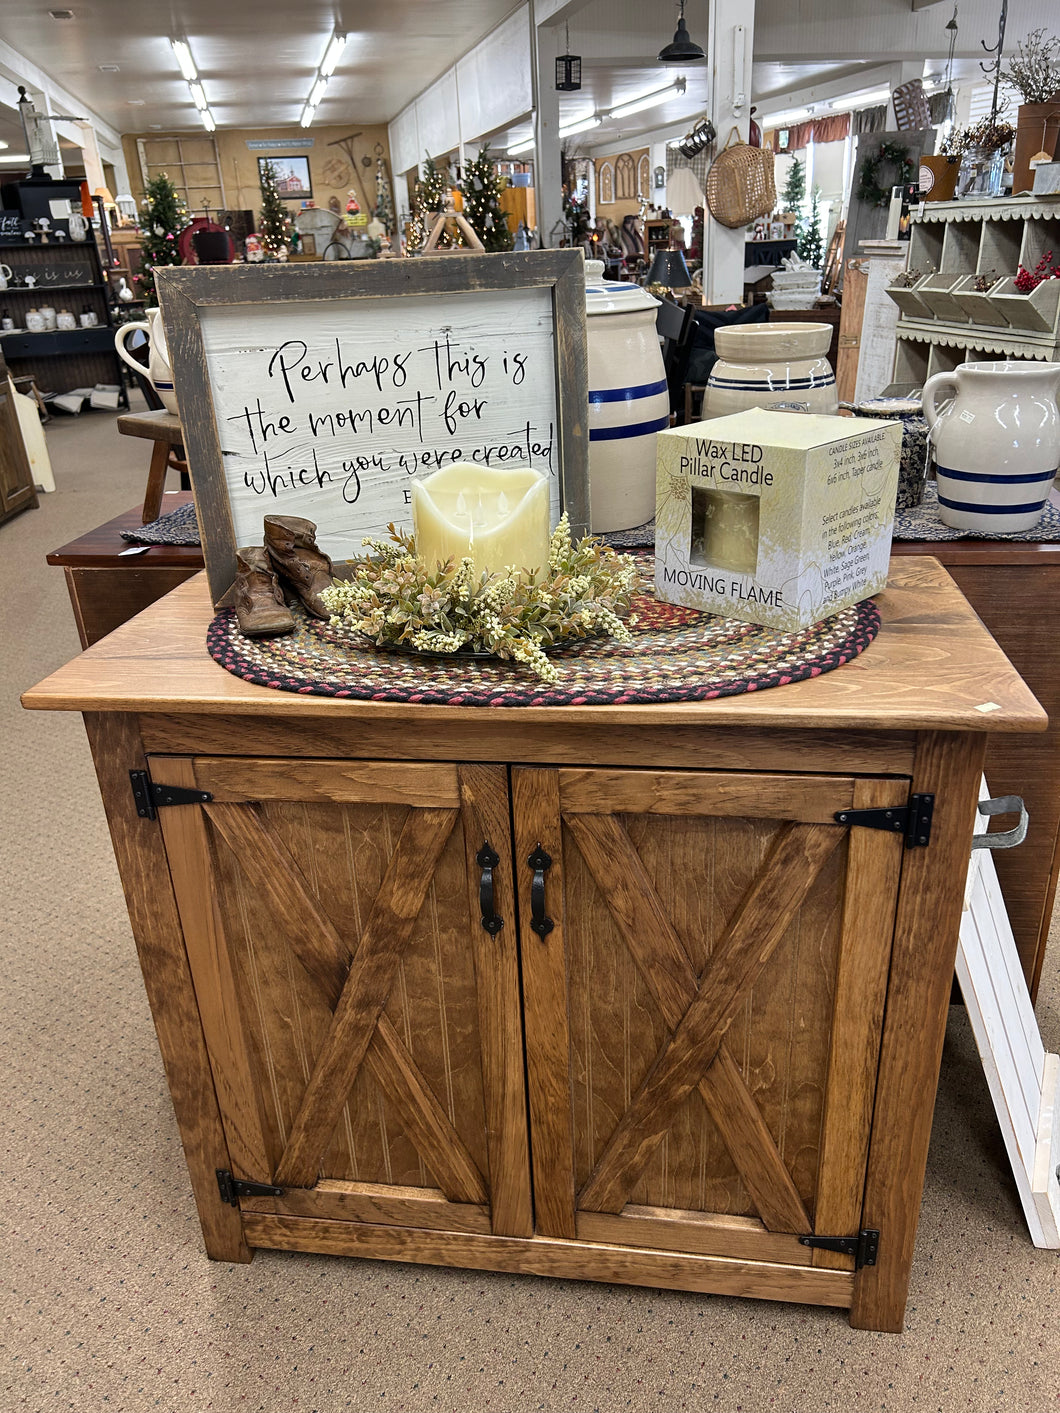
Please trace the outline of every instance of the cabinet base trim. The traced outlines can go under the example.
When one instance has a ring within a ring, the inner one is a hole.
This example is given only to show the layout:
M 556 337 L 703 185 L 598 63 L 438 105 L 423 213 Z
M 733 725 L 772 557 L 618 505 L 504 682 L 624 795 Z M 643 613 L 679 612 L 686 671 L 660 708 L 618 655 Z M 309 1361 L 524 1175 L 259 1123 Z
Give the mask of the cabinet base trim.
M 529 1274 L 557 1278 L 587 1280 L 848 1308 L 853 1302 L 854 1278 L 850 1273 L 811 1268 L 538 1237 L 526 1239 L 389 1228 L 356 1223 L 243 1213 L 244 1237 L 251 1247 Z

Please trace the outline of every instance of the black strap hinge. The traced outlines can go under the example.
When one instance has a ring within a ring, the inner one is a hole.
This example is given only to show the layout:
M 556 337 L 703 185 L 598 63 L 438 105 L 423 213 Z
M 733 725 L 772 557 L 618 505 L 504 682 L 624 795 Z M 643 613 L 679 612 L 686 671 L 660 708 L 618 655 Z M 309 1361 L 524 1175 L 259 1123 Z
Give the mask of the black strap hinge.
M 856 1269 L 876 1265 L 880 1233 L 875 1229 L 863 1229 L 855 1237 L 799 1236 L 800 1243 L 808 1247 L 836 1252 L 854 1257 Z
M 833 815 L 837 823 L 904 834 L 906 848 L 928 845 L 930 841 L 932 817 L 935 799 L 932 793 L 912 794 L 907 806 L 838 811 Z
M 233 1206 L 238 1206 L 238 1197 L 283 1196 L 284 1189 L 278 1186 L 235 1179 L 229 1170 L 216 1170 L 216 1174 L 221 1200 Z
M 156 811 L 160 807 L 212 802 L 213 796 L 209 792 L 181 787 L 159 784 L 151 780 L 147 770 L 129 770 L 133 796 L 138 815 L 142 818 L 154 820 L 157 816 Z

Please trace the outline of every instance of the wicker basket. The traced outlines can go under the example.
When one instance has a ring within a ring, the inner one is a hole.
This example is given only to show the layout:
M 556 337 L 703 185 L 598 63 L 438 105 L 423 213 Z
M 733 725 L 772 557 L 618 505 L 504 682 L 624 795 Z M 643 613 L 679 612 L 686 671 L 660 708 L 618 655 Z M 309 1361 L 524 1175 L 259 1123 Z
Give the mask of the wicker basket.
M 751 146 L 741 140 L 737 129 L 733 127 L 728 143 L 714 161 L 707 176 L 706 199 L 713 218 L 726 227 L 735 228 L 745 226 L 757 218 L 773 212 L 776 202 L 772 149 Z

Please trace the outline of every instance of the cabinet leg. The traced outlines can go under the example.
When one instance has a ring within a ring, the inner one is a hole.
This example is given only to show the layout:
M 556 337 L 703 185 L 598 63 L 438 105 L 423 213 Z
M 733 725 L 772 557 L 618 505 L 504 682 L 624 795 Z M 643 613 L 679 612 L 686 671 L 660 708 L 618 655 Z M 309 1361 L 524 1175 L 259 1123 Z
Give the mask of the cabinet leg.
M 232 1166 L 224 1135 L 159 824 L 137 816 L 130 787 L 128 770 L 147 768 L 135 715 L 85 713 L 84 717 L 156 1031 L 179 1128 L 208 1256 L 220 1261 L 249 1262 L 253 1254 L 244 1237 L 240 1212 L 220 1199 L 215 1171 Z
M 862 1224 L 881 1231 L 878 1265 L 857 1272 L 849 1321 L 854 1327 L 899 1333 L 902 1329 L 946 1025 L 979 782 L 987 737 L 955 733 L 927 733 L 919 739 L 911 791 L 936 793 L 930 846 L 908 850 L 904 859 L 884 1025 Z

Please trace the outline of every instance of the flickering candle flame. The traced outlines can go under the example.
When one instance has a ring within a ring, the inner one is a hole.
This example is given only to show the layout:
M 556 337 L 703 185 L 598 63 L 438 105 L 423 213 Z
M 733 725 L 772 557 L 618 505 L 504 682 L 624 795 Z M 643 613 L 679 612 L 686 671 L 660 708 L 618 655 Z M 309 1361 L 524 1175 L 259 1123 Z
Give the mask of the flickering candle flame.
M 549 548 L 549 499 L 547 479 L 530 467 L 492 468 L 473 463 L 455 463 L 412 485 L 412 517 L 417 554 L 432 567 L 451 558 L 458 562 L 465 557 L 472 558 L 477 573 L 496 573 L 513 566 L 521 570 L 539 569 L 547 565 Z

